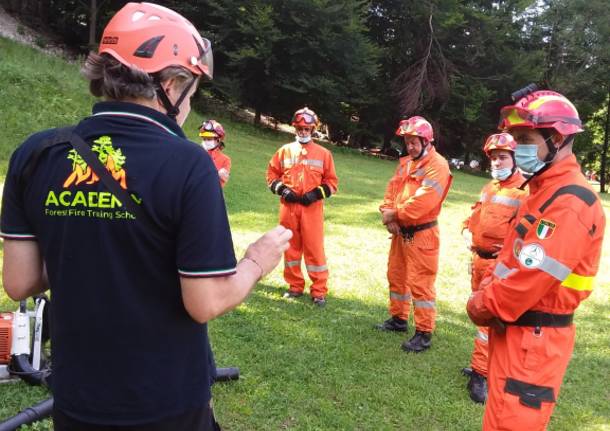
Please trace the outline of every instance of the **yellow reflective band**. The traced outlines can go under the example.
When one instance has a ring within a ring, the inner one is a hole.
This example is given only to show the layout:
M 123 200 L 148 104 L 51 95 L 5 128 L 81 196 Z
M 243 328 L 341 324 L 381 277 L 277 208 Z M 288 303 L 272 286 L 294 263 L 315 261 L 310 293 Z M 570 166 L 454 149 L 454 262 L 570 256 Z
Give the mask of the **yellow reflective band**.
M 321 186 L 319 186 L 318 189 L 320 190 L 322 195 L 325 200 L 327 197 L 325 193 L 324 188 Z
M 595 277 L 591 276 L 582 276 L 574 273 L 570 273 L 564 280 L 561 284 L 564 287 L 570 288 L 575 290 L 584 291 L 592 291 Z
M 555 95 L 545 95 L 547 96 L 542 96 L 539 98 L 533 101 L 529 104 L 527 108 L 531 110 L 532 109 L 536 109 L 538 108 L 545 103 L 551 101 L 558 101 L 563 103 L 567 103 L 574 107 L 565 97 L 563 97 Z

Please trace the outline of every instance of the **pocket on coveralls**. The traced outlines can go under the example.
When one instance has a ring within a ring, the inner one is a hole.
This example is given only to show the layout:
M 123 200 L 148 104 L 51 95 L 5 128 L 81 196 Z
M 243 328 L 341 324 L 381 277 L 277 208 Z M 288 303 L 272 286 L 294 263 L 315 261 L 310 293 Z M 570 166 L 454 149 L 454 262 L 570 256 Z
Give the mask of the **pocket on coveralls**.
M 545 342 L 543 328 L 537 334 L 534 328 L 528 328 L 524 328 L 521 343 L 521 347 L 523 356 L 522 363 L 524 368 L 530 370 L 539 370 L 542 365 L 544 365 L 545 357 Z
M 534 385 L 508 377 L 505 384 L 504 391 L 502 395 L 502 406 L 497 415 L 497 430 L 522 430 L 533 431 L 544 430 L 549 420 L 554 407 L 555 399 L 553 388 Z
M 322 166 L 312 165 L 307 165 L 308 170 L 310 177 L 314 180 L 313 183 L 318 184 L 321 182 L 323 176 L 324 170 Z

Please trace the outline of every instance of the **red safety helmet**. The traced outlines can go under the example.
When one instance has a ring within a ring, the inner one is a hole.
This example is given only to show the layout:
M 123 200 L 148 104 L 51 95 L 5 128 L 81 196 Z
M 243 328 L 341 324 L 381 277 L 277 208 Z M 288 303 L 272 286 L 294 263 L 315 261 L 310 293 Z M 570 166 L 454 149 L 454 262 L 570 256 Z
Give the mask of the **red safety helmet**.
M 222 141 L 225 136 L 225 131 L 222 125 L 218 122 L 214 120 L 208 120 L 203 122 L 199 129 L 199 136 L 205 138 L 213 138 Z
M 104 30 L 99 48 L 99 54 L 107 53 L 123 64 L 129 67 L 136 67 L 148 73 L 154 73 L 170 66 L 183 66 L 197 76 L 204 74 L 211 79 L 213 75 L 213 58 L 211 44 L 207 39 L 202 38 L 192 23 L 179 14 L 165 7 L 150 3 L 128 3 L 112 17 Z
M 319 124 L 319 120 L 318 117 L 314 111 L 306 107 L 298 110 L 294 113 L 292 118 L 291 125 L 295 127 L 300 126 L 311 126 L 317 128 Z
M 484 145 L 483 150 L 488 157 L 491 157 L 491 150 L 504 150 L 509 151 L 514 153 L 517 147 L 517 143 L 511 134 L 507 133 L 500 133 L 494 134 L 488 137 Z
M 552 128 L 562 135 L 567 136 L 584 131 L 578 112 L 572 103 L 564 96 L 556 92 L 548 90 L 535 91 L 521 98 L 513 105 L 506 106 L 501 109 L 500 120 L 498 127 L 501 130 L 506 130 L 513 127 L 544 128 Z
M 398 136 L 416 136 L 420 137 L 424 139 L 428 142 L 434 141 L 433 129 L 431 125 L 427 120 L 420 116 L 415 116 L 405 120 L 401 120 L 397 129 L 395 133 Z

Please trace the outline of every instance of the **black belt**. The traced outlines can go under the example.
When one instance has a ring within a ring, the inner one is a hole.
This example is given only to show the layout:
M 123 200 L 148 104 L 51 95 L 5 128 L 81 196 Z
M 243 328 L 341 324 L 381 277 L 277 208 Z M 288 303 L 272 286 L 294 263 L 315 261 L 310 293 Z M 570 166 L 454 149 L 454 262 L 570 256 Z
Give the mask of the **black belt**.
M 533 327 L 567 327 L 571 325 L 573 320 L 573 314 L 555 314 L 536 311 L 527 311 L 519 317 L 515 322 L 505 322 L 505 324 L 509 325 Z
M 474 251 L 478 256 L 484 259 L 494 259 L 496 258 L 496 254 L 497 252 L 486 251 L 478 249 L 475 248 Z
M 400 227 L 400 230 L 403 237 L 406 240 L 412 241 L 414 237 L 415 233 L 424 230 L 431 228 L 437 225 L 439 221 L 435 220 L 430 222 L 417 225 L 403 226 Z

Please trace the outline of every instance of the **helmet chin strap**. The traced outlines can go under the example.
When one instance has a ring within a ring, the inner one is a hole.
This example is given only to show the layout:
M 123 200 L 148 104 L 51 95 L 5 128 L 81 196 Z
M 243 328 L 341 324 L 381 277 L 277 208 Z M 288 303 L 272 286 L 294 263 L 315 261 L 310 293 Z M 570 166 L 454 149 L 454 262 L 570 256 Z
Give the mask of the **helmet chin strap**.
M 419 138 L 422 148 L 420 152 L 417 157 L 413 158 L 414 162 L 416 160 L 418 160 L 423 156 L 426 149 L 427 149 L 428 143 L 424 141 L 420 136 Z
M 513 166 L 511 169 L 511 173 L 507 179 L 509 178 L 516 172 L 517 168 L 516 160 L 514 151 L 511 151 L 511 157 L 513 162 Z
M 183 91 L 178 99 L 175 104 L 172 104 L 165 90 L 158 79 L 158 77 L 155 77 L 155 82 L 156 92 L 157 96 L 166 110 L 166 115 L 175 121 L 177 116 L 180 112 L 179 108 L 182 103 L 186 97 L 192 87 L 197 81 L 197 77 L 193 77 L 191 81 Z

